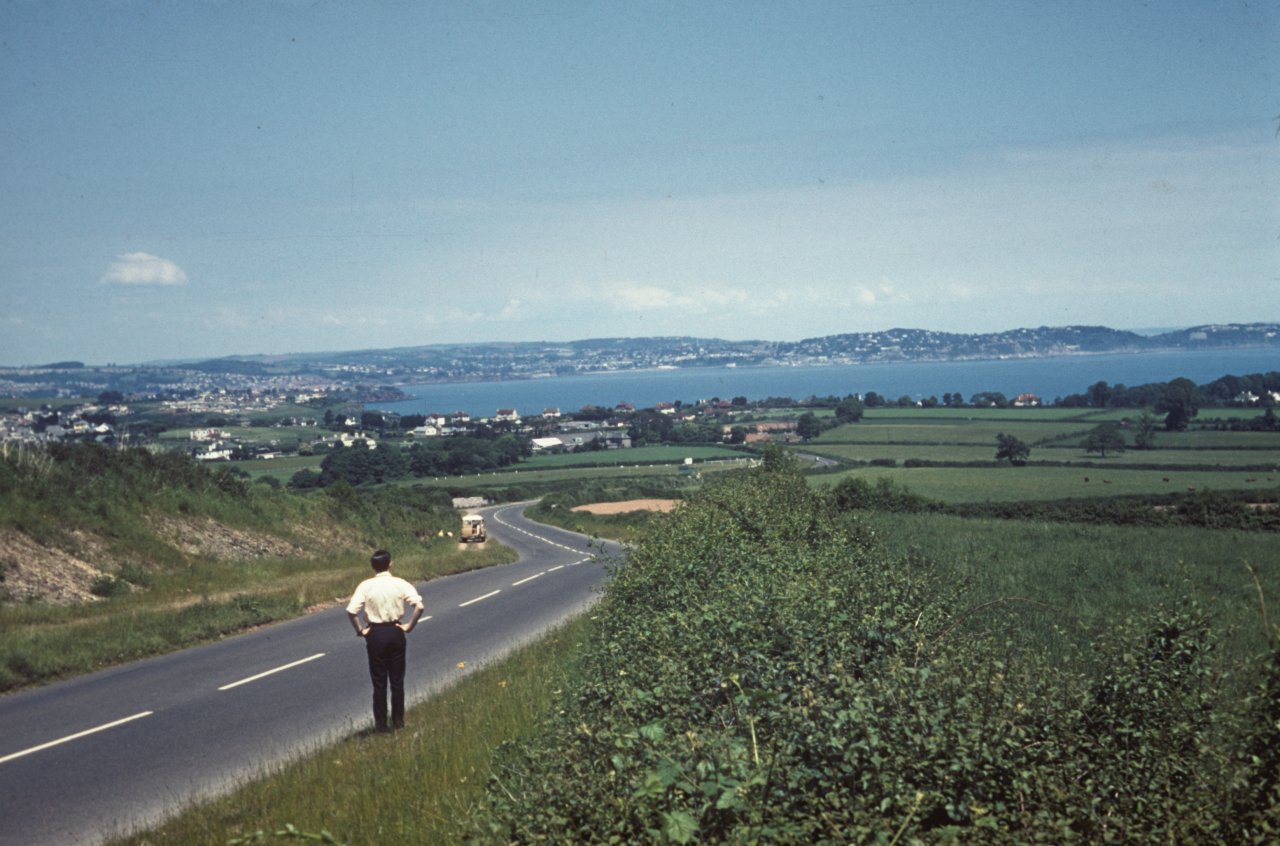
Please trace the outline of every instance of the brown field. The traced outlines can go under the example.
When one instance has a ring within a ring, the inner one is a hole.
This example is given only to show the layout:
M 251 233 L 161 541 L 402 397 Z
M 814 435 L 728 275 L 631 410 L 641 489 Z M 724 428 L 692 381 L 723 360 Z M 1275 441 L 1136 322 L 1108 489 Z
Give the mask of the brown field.
M 583 511 L 599 515 L 615 514 L 636 511 L 655 511 L 664 512 L 672 510 L 678 501 L 669 499 L 640 499 L 626 501 L 589 504 L 574 507 L 572 511 Z

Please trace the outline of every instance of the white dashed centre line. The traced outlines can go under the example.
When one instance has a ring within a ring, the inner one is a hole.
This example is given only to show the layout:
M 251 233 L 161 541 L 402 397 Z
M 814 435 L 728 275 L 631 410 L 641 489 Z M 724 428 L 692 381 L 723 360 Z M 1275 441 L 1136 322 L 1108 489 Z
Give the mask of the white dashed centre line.
M 458 607 L 465 607 L 496 595 L 502 591 L 499 589 L 467 601 L 460 604 Z
M 257 674 L 223 686 L 218 688 L 219 691 L 229 690 L 234 688 L 309 662 L 325 656 L 325 652 L 316 654 Z
M 145 711 L 127 717 L 32 747 L 0 757 L 0 764 L 94 734 L 111 729 L 130 722 L 152 715 L 154 711 Z
M 512 583 L 511 587 L 519 586 L 523 584 L 538 578 L 545 575 L 546 571 L 543 571 L 536 574 Z

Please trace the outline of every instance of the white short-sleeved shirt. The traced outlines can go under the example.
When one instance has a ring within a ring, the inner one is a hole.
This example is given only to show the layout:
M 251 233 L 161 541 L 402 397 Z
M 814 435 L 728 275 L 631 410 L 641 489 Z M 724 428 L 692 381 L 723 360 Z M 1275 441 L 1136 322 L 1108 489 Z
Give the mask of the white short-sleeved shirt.
M 389 571 L 384 571 L 360 583 L 347 606 L 347 613 L 357 614 L 363 609 L 368 623 L 397 623 L 403 616 L 406 603 L 417 608 L 423 607 L 423 601 L 416 589 L 410 582 L 392 575 Z

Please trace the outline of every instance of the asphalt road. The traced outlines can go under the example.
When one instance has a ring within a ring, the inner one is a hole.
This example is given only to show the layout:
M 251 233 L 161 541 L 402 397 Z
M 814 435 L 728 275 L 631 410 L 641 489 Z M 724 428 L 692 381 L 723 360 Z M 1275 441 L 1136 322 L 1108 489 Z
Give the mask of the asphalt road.
M 151 826 L 193 802 L 219 795 L 275 766 L 372 725 L 369 684 L 363 642 L 352 632 L 342 607 L 337 607 L 225 640 L 0 698 L 0 844 L 96 844 L 113 835 Z M 591 604 L 606 573 L 596 557 L 602 548 L 580 535 L 523 520 L 523 504 L 485 509 L 489 535 L 520 552 L 518 563 L 447 577 L 418 585 L 427 606 L 422 621 L 408 637 L 407 700 L 420 701 L 475 668 L 531 640 Z M 618 555 L 618 545 L 608 544 L 606 554 Z M 352 588 L 367 574 L 352 574 Z

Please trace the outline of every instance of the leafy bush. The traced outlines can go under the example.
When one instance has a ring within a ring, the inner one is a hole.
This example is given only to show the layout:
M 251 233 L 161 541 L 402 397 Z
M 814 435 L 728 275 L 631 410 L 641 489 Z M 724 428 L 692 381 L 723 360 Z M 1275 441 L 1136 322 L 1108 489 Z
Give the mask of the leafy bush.
M 763 469 L 708 485 L 682 508 L 657 522 L 616 571 L 595 614 L 597 628 L 560 708 L 534 739 L 504 749 L 490 788 L 481 842 L 1066 843 L 1266 842 L 1278 816 L 1275 758 L 1280 672 L 1273 670 L 1260 694 L 1241 708 L 1236 695 L 1248 673 L 1220 663 L 1212 621 L 1194 605 L 1160 610 L 1099 636 L 1094 648 L 1069 665 L 1039 655 L 987 609 L 961 610 L 948 571 L 924 561 L 896 558 L 831 499 L 808 489 L 789 462 L 767 455 Z

